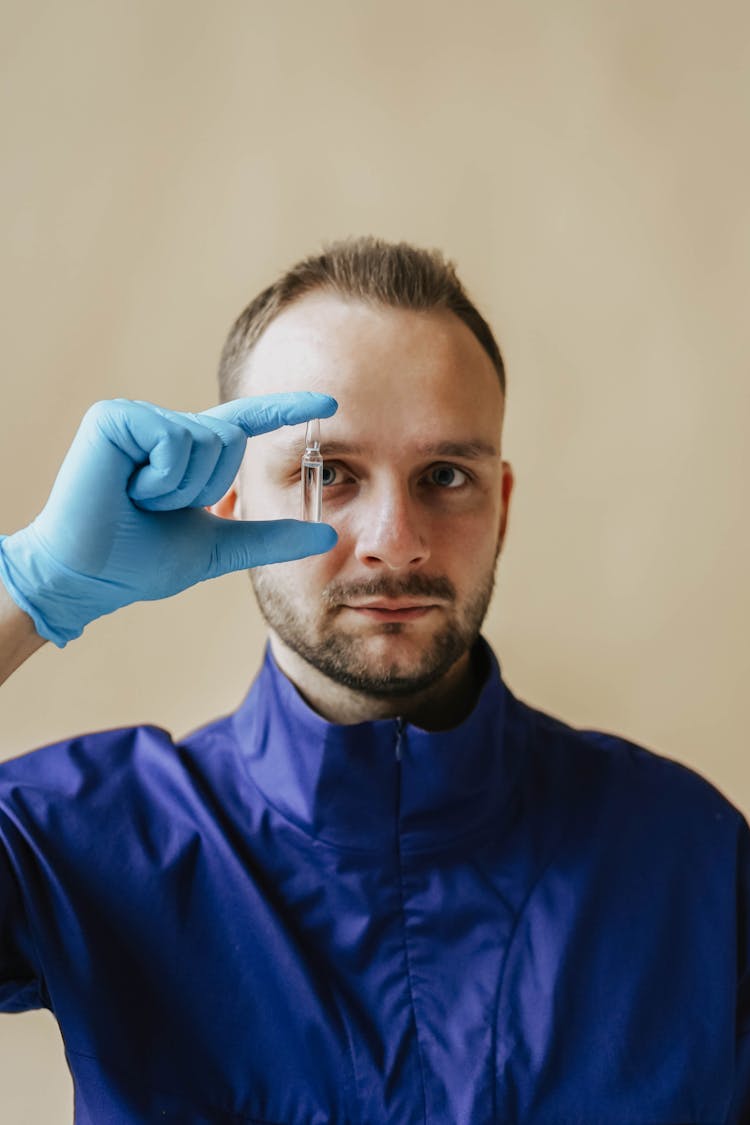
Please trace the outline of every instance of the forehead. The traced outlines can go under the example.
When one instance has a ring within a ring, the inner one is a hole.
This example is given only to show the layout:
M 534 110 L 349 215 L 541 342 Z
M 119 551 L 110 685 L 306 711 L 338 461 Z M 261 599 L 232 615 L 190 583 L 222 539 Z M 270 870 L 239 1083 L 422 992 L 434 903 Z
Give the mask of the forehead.
M 394 440 L 422 442 L 453 436 L 462 440 L 483 439 L 498 441 L 502 424 L 503 398 L 494 365 L 470 329 L 450 310 L 419 311 L 378 306 L 320 291 L 296 301 L 273 320 L 255 345 L 243 374 L 242 393 L 250 395 L 299 390 L 317 390 L 333 395 L 339 402 L 339 412 L 325 424 L 326 434 L 366 441 L 370 435 L 387 431 Z

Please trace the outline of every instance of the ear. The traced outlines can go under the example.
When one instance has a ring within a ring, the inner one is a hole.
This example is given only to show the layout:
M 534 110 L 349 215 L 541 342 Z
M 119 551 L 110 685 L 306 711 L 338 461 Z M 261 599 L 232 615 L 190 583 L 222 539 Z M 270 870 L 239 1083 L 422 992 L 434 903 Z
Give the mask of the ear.
M 227 493 L 216 503 L 205 509 L 215 516 L 227 519 L 231 519 L 240 518 L 238 509 L 239 501 L 238 494 L 234 483 Z
M 500 524 L 498 540 L 498 553 L 502 547 L 507 529 L 510 502 L 514 484 L 514 476 L 512 468 L 509 462 L 502 461 L 502 504 Z

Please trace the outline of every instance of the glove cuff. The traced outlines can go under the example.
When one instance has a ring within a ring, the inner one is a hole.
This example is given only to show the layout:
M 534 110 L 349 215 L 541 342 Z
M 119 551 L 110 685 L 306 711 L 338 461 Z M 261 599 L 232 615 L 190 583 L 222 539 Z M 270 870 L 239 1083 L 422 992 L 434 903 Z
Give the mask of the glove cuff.
M 80 636 L 83 630 L 78 628 L 53 627 L 48 621 L 40 608 L 48 598 L 45 590 L 46 584 L 42 575 L 36 565 L 33 553 L 24 546 L 20 532 L 12 536 L 0 536 L 0 578 L 12 599 L 31 619 L 38 634 L 63 649 L 67 642 Z M 31 602 L 24 591 L 22 575 L 31 580 L 35 602 Z M 9 551 L 5 544 L 12 539 L 13 551 Z M 23 567 L 18 567 L 18 560 L 12 557 L 18 553 Z

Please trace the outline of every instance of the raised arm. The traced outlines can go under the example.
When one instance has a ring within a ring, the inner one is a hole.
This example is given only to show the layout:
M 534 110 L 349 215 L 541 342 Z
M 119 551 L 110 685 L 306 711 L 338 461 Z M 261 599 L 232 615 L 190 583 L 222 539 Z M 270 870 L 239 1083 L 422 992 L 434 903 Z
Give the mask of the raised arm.
M 0 683 L 47 639 L 61 647 L 78 636 L 88 622 L 133 602 L 166 598 L 196 583 L 232 571 L 317 554 L 332 548 L 337 536 L 329 525 L 290 520 L 247 522 L 221 519 L 204 510 L 222 498 L 236 476 L 249 436 L 333 414 L 337 404 L 329 396 L 304 392 L 239 399 L 197 414 L 177 413 L 147 403 L 122 400 L 98 403 L 86 413 L 42 512 L 28 527 L 0 541 Z

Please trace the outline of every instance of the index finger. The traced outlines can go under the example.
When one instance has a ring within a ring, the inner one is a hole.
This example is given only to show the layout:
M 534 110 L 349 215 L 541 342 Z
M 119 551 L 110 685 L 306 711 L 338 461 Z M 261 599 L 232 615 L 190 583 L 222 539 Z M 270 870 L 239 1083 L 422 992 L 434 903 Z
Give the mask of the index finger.
M 201 412 L 197 417 L 213 417 L 239 426 L 248 437 L 265 433 L 286 425 L 295 425 L 312 419 L 329 417 L 337 410 L 338 404 L 331 396 L 314 392 L 292 392 L 258 396 L 252 396 L 236 399 Z

